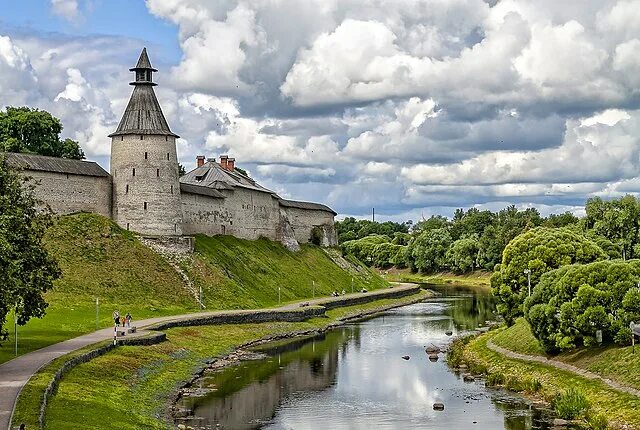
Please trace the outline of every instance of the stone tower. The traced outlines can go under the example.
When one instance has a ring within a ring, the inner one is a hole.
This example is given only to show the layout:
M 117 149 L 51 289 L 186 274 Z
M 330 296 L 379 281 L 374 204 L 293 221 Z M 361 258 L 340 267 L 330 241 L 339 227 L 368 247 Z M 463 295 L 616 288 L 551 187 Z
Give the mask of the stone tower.
M 129 70 L 135 72 L 135 81 L 130 83 L 134 87 L 131 97 L 116 131 L 108 136 L 112 138 L 111 151 L 111 173 L 113 180 L 113 219 L 122 227 L 139 233 L 146 236 L 176 236 L 182 234 L 182 214 L 177 156 L 175 139 L 179 137 L 170 130 L 155 94 L 152 73 L 158 71 L 152 67 L 145 48 L 144 48 L 135 67 Z

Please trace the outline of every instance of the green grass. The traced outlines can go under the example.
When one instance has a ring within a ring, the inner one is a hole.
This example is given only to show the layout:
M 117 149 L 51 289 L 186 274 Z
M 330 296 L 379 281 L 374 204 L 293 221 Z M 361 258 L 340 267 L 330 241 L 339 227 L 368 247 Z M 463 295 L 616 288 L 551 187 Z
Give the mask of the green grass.
M 559 370 L 551 366 L 508 358 L 488 348 L 487 342 L 490 338 L 495 344 L 497 336 L 504 335 L 505 330 L 495 330 L 470 341 L 461 352 L 463 361 L 467 363 L 471 368 L 480 369 L 488 374 L 499 374 L 499 377 L 492 377 L 491 380 L 536 380 L 540 386 L 536 396 L 541 396 L 551 403 L 557 395 L 573 388 L 584 394 L 590 404 L 594 416 L 604 415 L 613 423 L 625 423 L 634 428 L 640 428 L 640 416 L 637 412 L 640 408 L 640 398 L 614 390 L 602 382 L 589 380 L 571 372 Z M 630 365 L 622 361 L 615 364 L 621 368 Z
M 62 380 L 57 393 L 50 402 L 46 414 L 46 429 L 90 428 L 95 429 L 135 428 L 163 429 L 168 428 L 163 415 L 171 394 L 200 367 L 210 358 L 228 353 L 241 344 L 270 335 L 322 328 L 352 315 L 407 303 L 430 296 L 424 291 L 418 294 L 400 299 L 385 299 L 365 304 L 333 309 L 324 317 L 298 323 L 272 323 L 225 325 L 178 328 L 167 330 L 168 341 L 161 344 L 145 347 L 122 346 L 104 355 L 71 370 Z M 40 370 L 29 383 L 19 398 L 14 423 L 25 422 L 28 428 L 37 428 L 37 413 L 40 396 L 61 360 Z
M 492 340 L 495 345 L 505 348 L 518 353 L 530 355 L 545 356 L 545 352 L 537 340 L 533 335 L 527 321 L 523 318 L 519 318 L 514 325 L 498 332 L 493 338 Z
M 386 281 L 402 282 L 443 284 L 475 287 L 490 288 L 490 282 L 491 272 L 479 270 L 471 273 L 459 275 L 449 272 L 443 272 L 431 274 L 425 274 L 413 273 L 408 269 L 392 269 L 388 270 L 383 270 L 379 271 Z
M 195 299 L 187 290 L 181 277 L 162 257 L 139 242 L 132 233 L 122 229 L 109 219 L 93 214 L 81 213 L 58 218 L 46 234 L 45 245 L 59 262 L 63 275 L 45 297 L 50 306 L 42 319 L 32 319 L 24 326 L 18 328 L 19 355 L 92 331 L 96 329 L 96 296 L 100 301 L 98 327 L 106 327 L 112 324 L 111 315 L 116 308 L 123 314 L 130 311 L 135 320 L 198 311 Z M 192 278 L 196 287 L 202 286 L 206 310 L 223 309 L 258 308 L 277 305 L 280 285 L 282 303 L 310 298 L 313 294 L 312 280 L 316 282 L 316 297 L 328 296 L 331 291 L 351 291 L 351 279 L 353 275 L 355 290 L 364 287 L 370 290 L 386 286 L 386 281 L 362 266 L 344 266 L 354 270 L 346 270 L 335 263 L 323 249 L 313 246 L 304 246 L 298 254 L 287 251 L 281 244 L 264 239 L 252 241 L 238 239 L 228 236 L 197 236 L 196 251 L 191 259 L 183 263 L 183 268 Z M 7 326 L 11 333 L 9 339 L 0 345 L 0 363 L 14 358 L 14 337 L 12 324 Z M 7 321 L 12 322 L 14 317 L 10 314 Z

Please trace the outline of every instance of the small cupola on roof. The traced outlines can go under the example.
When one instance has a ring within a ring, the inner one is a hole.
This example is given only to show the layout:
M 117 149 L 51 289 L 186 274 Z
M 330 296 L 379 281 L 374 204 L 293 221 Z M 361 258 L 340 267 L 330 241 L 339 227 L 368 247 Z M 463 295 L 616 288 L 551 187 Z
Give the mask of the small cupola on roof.
M 140 135 L 163 135 L 176 137 L 180 137 L 171 131 L 161 109 L 153 88 L 157 84 L 153 82 L 153 72 L 157 72 L 157 69 L 153 68 L 149 59 L 146 48 L 143 48 L 136 66 L 128 70 L 135 72 L 135 81 L 130 83 L 134 88 L 131 97 L 116 131 L 108 136 L 110 137 L 133 134 Z

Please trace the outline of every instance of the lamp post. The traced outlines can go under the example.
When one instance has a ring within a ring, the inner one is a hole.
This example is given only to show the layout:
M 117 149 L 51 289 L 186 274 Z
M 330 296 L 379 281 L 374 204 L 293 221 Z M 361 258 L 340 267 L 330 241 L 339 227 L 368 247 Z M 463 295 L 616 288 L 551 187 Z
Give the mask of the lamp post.
M 312 281 L 312 289 L 313 293 L 312 293 L 313 295 L 313 299 L 315 299 L 315 281 Z
M 15 355 L 17 358 L 18 354 L 18 332 L 17 328 L 18 324 L 17 305 L 16 306 L 14 310 L 14 325 L 15 345 Z
M 279 307 L 281 303 L 281 288 L 282 287 L 278 286 L 278 303 Z
M 523 273 L 527 275 L 528 287 L 528 296 L 531 296 L 531 282 L 530 278 L 531 270 L 527 268 L 528 269 L 525 269 Z
M 636 354 L 635 353 L 635 335 L 634 331 L 635 327 L 635 324 L 632 320 L 630 323 L 631 334 L 632 346 L 632 353 Z
M 95 301 L 96 307 L 96 329 L 99 329 L 99 299 L 100 298 L 96 297 L 96 303 Z

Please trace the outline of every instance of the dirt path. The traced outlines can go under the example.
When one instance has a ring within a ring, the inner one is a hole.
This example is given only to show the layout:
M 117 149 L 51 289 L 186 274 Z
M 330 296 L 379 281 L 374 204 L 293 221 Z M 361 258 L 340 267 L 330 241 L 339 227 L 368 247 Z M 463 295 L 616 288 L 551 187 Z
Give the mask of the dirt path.
M 615 390 L 640 397 L 640 390 L 626 385 L 624 385 L 589 371 L 560 361 L 540 356 L 534 356 L 517 353 L 502 347 L 495 345 L 491 340 L 487 340 L 487 347 L 491 350 L 510 358 L 524 361 L 540 363 L 561 370 L 571 372 L 590 380 L 597 380 L 602 382 Z

